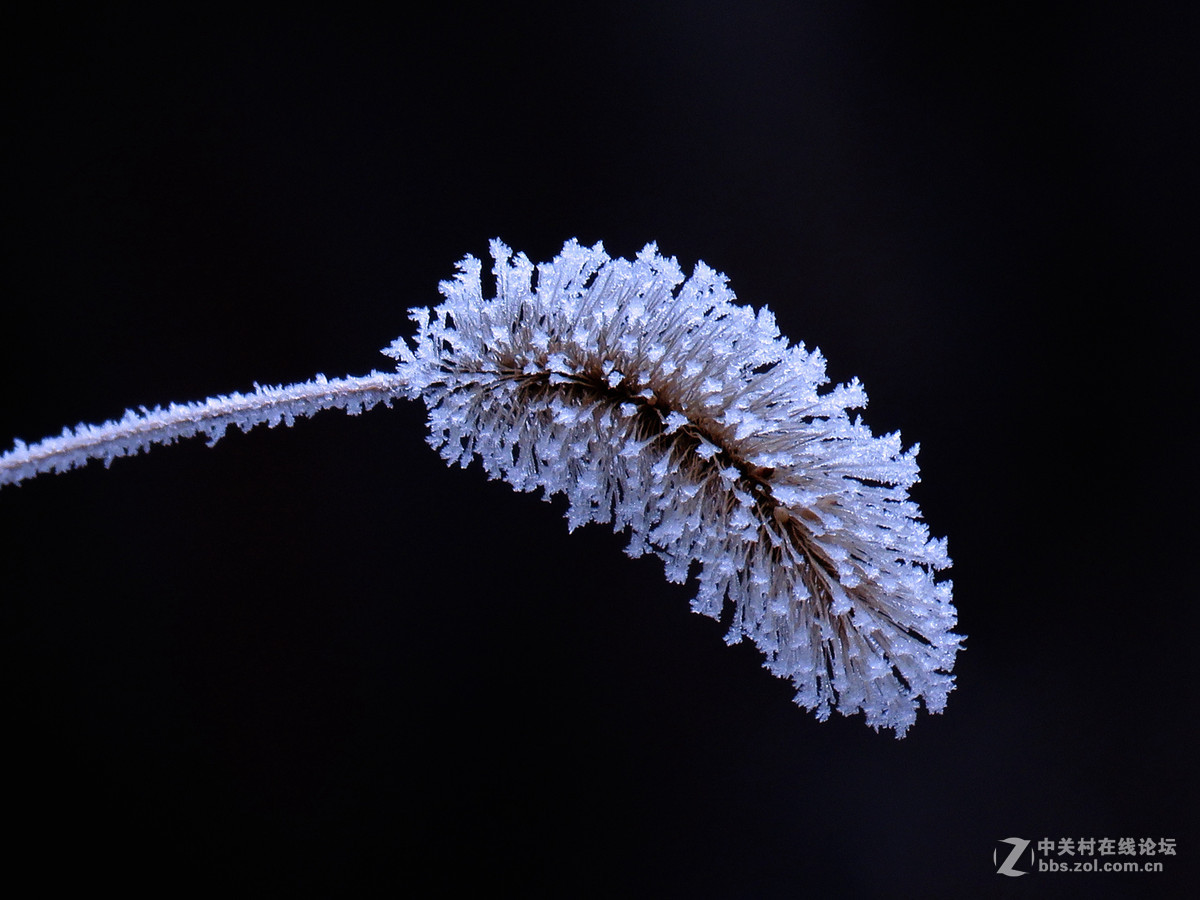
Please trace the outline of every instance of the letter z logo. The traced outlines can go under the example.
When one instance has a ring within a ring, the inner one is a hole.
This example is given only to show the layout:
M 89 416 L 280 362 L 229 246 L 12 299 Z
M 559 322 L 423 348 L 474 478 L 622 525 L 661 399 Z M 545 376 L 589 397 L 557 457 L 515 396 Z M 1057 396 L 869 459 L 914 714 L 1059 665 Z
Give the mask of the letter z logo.
M 1003 843 L 1010 844 L 1014 847 L 1005 860 L 998 865 L 997 873 L 1013 877 L 1029 874 L 1026 871 L 1015 869 L 1014 865 L 1030 844 L 1029 840 L 1013 837 L 999 841 Z M 997 864 L 997 849 L 993 850 L 993 863 Z

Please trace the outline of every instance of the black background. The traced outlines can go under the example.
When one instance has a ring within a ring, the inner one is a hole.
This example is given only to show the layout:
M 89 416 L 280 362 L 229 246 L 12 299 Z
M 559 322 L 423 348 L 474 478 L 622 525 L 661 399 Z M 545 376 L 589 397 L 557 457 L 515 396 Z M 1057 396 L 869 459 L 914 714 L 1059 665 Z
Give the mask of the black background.
M 1169 896 L 1195 874 L 1195 530 L 1185 449 L 1196 405 L 1175 341 L 1194 235 L 1184 233 L 1196 107 L 1183 101 L 1198 22 L 1188 5 L 1043 4 L 1021 11 L 830 3 L 606 4 L 436 9 L 379 19 L 321 12 L 120 15 L 49 8 L 5 35 L 4 243 L 0 437 L 32 439 L 134 407 L 386 366 L 376 351 L 410 329 L 406 308 L 437 303 L 436 283 L 495 236 L 543 261 L 572 236 L 628 256 L 652 240 L 689 270 L 699 258 L 729 275 L 742 303 L 771 306 L 785 335 L 823 349 L 835 382 L 859 375 L 872 398 L 866 421 L 922 445 L 919 499 L 934 535 L 949 535 L 960 628 L 969 637 L 947 713 L 921 719 L 903 742 L 846 718 L 818 724 L 747 647 L 725 648 L 720 624 L 688 613 L 689 588 L 666 584 L 658 561 L 625 559 L 622 539 L 595 525 L 568 536 L 561 509 L 444 463 L 424 444 L 423 408 L 410 404 L 167 449 L 0 492 L 4 686 L 8 874 L 138 888 L 183 883 L 356 893 L 358 887 L 543 891 L 556 896 Z M 1009 837 L 1176 838 L 1163 874 L 996 875 L 993 852 Z

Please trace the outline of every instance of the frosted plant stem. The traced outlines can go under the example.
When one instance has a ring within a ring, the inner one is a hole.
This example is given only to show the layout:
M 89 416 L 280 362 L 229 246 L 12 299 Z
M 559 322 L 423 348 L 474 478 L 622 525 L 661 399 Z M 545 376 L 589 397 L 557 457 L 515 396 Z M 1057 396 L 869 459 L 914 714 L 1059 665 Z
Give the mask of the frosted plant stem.
M 405 379 L 398 374 L 373 371 L 365 376 L 328 379 L 321 374 L 306 382 L 282 386 L 258 386 L 249 394 L 233 393 L 196 402 L 126 411 L 121 419 L 97 425 L 81 424 L 72 429 L 65 427 L 61 436 L 48 438 L 30 446 L 17 439 L 14 448 L 0 456 L 0 484 L 14 484 L 42 473 L 66 471 L 94 459 L 102 459 L 107 467 L 115 458 L 143 452 L 155 444 L 169 444 L 183 438 L 204 434 L 210 446 L 220 439 L 232 424 L 245 431 L 264 423 L 272 428 L 282 422 L 290 426 L 296 418 L 310 415 L 324 409 L 341 408 L 354 415 L 381 402 L 389 405 L 394 398 L 406 395 Z
M 938 576 L 951 565 L 945 539 L 933 538 L 908 490 L 919 480 L 915 445 L 904 450 L 899 433 L 877 436 L 851 411 L 866 406 L 867 395 L 857 379 L 830 388 L 823 355 L 781 335 L 770 310 L 738 306 L 724 276 L 699 262 L 691 276 L 650 244 L 632 260 L 610 258 L 600 243 L 588 249 L 572 239 L 553 261 L 536 265 L 498 241 L 492 241 L 496 296 L 484 297 L 480 259 L 465 257 L 454 279 L 440 284 L 443 304 L 408 311 L 418 328 L 412 342 L 400 337 L 382 352 L 396 360 L 395 373 L 309 382 L 125 414 L 119 421 L 80 426 L 29 447 L 20 442 L 0 459 L 0 485 L 133 453 L 202 433 L 214 444 L 232 424 L 246 431 L 259 424 L 278 425 L 334 406 L 355 413 L 398 397 L 421 400 L 428 410 L 429 442 L 448 463 L 465 466 L 478 458 L 489 477 L 506 479 L 516 490 L 566 495 L 568 527 L 605 522 L 630 536 L 628 555 L 659 555 L 669 582 L 684 583 L 696 571 L 693 610 L 716 619 L 733 606 L 727 642 L 750 639 L 763 651 L 768 670 L 793 682 L 796 702 L 826 720 L 832 711 L 865 715 L 868 726 L 904 735 L 922 709 L 939 714 L 954 686 L 953 663 L 962 646 L 950 581 Z

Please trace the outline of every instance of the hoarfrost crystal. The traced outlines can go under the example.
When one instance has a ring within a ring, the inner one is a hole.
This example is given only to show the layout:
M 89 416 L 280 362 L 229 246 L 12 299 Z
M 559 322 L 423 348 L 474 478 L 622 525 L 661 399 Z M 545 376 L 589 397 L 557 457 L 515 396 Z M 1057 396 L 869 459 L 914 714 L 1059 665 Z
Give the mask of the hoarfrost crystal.
M 660 556 L 669 581 L 685 582 L 693 562 L 699 573 L 693 610 L 718 619 L 727 601 L 733 608 L 728 643 L 748 637 L 765 653 L 767 669 L 793 682 L 797 702 L 824 720 L 834 709 L 903 735 L 921 707 L 940 713 L 953 686 L 952 666 L 961 647 L 949 583 L 935 576 L 950 565 L 945 541 L 932 539 L 907 491 L 918 478 L 915 448 L 903 451 L 898 433 L 879 437 L 846 411 L 864 406 L 867 398 L 858 380 L 828 389 L 823 357 L 780 336 L 771 312 L 737 306 L 723 276 L 699 262 L 690 278 L 651 244 L 630 262 L 569 241 L 554 261 L 537 265 L 494 240 L 495 298 L 483 297 L 480 261 L 465 257 L 454 280 L 442 284 L 443 304 L 410 312 L 418 328 L 412 344 L 398 338 L 385 352 L 397 361 L 396 372 L 294 385 L 126 415 L 120 422 L 86 426 L 0 456 L 0 484 L 140 450 L 198 432 L 216 441 L 230 423 L 247 430 L 335 406 L 354 411 L 401 396 L 422 399 L 428 408 L 431 444 L 448 463 L 466 466 L 477 457 L 488 474 L 523 490 L 566 495 L 569 528 L 596 521 L 629 533 L 628 554 Z

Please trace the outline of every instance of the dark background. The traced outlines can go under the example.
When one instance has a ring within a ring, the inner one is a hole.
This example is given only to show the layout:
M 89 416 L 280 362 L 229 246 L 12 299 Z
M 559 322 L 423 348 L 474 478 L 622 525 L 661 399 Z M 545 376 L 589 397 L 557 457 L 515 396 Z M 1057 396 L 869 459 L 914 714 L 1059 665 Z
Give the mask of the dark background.
M 212 450 L 199 441 L 0 492 L 6 784 L 6 871 L 51 886 L 75 877 L 132 888 L 183 883 L 356 893 L 358 887 L 543 891 L 556 896 L 1171 896 L 1195 875 L 1195 519 L 1188 514 L 1195 396 L 1176 341 L 1194 237 L 1185 231 L 1196 106 L 1184 101 L 1198 23 L 1189 5 L 1083 4 L 991 13 L 925 5 L 813 3 L 605 3 L 480 9 L 441 4 L 417 17 L 366 18 L 311 12 L 124 16 L 46 9 L 5 36 L 0 439 L 33 439 L 134 407 L 386 366 L 377 350 L 411 329 L 406 308 L 437 303 L 436 283 L 495 236 L 543 261 L 572 236 L 627 256 L 652 240 L 690 270 L 698 258 L 727 273 L 742 302 L 773 308 L 785 335 L 822 348 L 835 382 L 859 375 L 872 397 L 867 422 L 922 444 L 918 498 L 934 535 L 949 535 L 960 627 L 969 637 L 948 709 L 897 741 L 850 718 L 817 723 L 747 647 L 725 648 L 720 624 L 688 613 L 689 588 L 666 584 L 658 561 L 623 557 L 624 540 L 595 526 L 567 535 L 562 508 L 443 464 L 424 443 L 423 409 L 415 404 L 229 437 Z M 996 875 L 992 853 L 1009 837 L 1176 838 L 1164 874 Z

